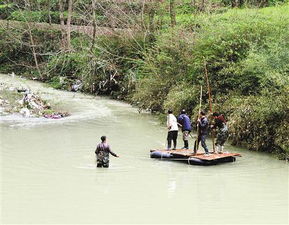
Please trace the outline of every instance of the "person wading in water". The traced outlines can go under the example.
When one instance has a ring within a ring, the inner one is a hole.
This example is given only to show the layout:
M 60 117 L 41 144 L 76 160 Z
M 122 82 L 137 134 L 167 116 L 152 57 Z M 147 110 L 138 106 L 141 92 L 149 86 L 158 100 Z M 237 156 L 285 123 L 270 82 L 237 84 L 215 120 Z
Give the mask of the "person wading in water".
M 111 151 L 110 147 L 107 143 L 106 138 L 106 136 L 102 136 L 101 139 L 101 143 L 98 144 L 96 148 L 95 152 L 97 159 L 97 167 L 103 167 L 108 168 L 109 166 L 109 154 L 113 155 L 115 157 L 119 157 L 118 155 Z

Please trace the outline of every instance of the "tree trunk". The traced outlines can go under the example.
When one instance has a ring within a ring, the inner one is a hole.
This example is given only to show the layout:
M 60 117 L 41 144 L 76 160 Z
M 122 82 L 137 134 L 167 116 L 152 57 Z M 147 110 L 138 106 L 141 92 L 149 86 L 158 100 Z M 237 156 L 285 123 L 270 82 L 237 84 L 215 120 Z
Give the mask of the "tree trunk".
M 47 9 L 48 7 L 48 16 L 49 24 L 51 25 L 52 24 L 51 17 L 51 0 L 48 0 Z
M 32 33 L 32 30 L 30 25 L 30 21 L 27 21 L 25 18 L 25 20 L 28 30 L 31 46 L 30 45 L 32 52 L 36 68 L 38 72 L 39 76 L 42 80 L 43 77 L 42 76 L 41 70 L 40 70 L 37 56 L 36 52 L 35 45 Z M 28 2 L 28 6 L 27 11 L 28 9 L 29 14 L 31 14 L 31 5 L 29 1 Z M 26 5 L 26 0 L 25 3 Z
M 191 4 L 195 10 L 196 6 L 196 0 L 192 0 L 191 3 Z
M 244 4 L 244 0 L 239 0 L 239 7 L 242 7 Z
M 93 35 L 91 49 L 91 53 L 93 49 L 95 44 L 96 32 L 96 17 L 95 12 L 96 8 L 96 4 L 95 0 L 92 0 L 92 19 L 93 31 Z
M 68 3 L 68 14 L 66 28 L 67 26 L 67 48 L 70 52 L 71 48 L 71 20 L 72 16 L 73 4 L 73 0 L 69 0 Z
M 65 27 L 64 14 L 63 15 L 64 9 L 64 3 L 63 1 L 65 0 L 59 0 L 59 5 L 60 17 L 61 33 L 62 38 L 61 43 L 61 48 L 64 49 L 66 48 L 66 31 Z
M 201 9 L 200 9 L 203 13 L 205 10 L 205 0 L 202 0 L 201 3 Z
M 30 24 L 30 22 L 27 22 L 28 29 L 31 45 L 31 47 L 33 55 L 36 68 L 38 72 L 40 78 L 43 79 L 41 71 L 39 67 L 39 65 L 36 52 L 35 47 L 35 45 L 31 29 Z
M 149 18 L 149 29 L 150 33 L 153 33 L 155 29 L 154 18 L 155 20 L 156 10 L 159 6 L 159 4 L 154 2 L 155 3 L 151 3 L 150 7 L 149 5 L 149 10 L 148 14 Z
M 38 11 L 41 11 L 41 8 L 40 3 L 41 2 L 37 1 L 36 0 L 37 6 Z
M 173 28 L 176 24 L 176 20 L 175 5 L 175 0 L 170 0 L 170 11 L 171 25 Z

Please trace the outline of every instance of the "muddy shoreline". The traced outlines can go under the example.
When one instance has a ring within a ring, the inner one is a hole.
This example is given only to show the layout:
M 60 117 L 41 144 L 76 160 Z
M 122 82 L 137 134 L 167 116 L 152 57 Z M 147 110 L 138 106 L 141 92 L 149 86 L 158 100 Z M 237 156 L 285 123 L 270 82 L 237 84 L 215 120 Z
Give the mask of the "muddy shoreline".
M 21 84 L 15 84 L 7 82 L 0 82 L 0 116 L 7 116 L 12 115 L 21 116 L 25 118 L 38 117 L 43 117 L 49 119 L 60 119 L 69 116 L 68 112 L 61 111 L 57 111 L 52 107 L 50 102 L 46 100 L 41 97 L 41 93 L 35 93 L 34 90 L 29 87 L 25 86 Z

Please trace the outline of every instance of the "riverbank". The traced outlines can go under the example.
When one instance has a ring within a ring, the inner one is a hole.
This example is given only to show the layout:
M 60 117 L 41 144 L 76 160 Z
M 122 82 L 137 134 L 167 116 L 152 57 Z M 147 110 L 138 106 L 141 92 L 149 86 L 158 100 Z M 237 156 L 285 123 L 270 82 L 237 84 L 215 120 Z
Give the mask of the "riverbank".
M 69 113 L 69 116 L 63 117 L 61 119 L 57 119 L 45 118 L 44 116 L 34 115 L 36 116 L 25 117 L 19 113 L 4 113 L 5 115 L 0 116 L 0 123 L 7 124 L 5 125 L 13 127 L 32 126 L 39 126 L 47 124 L 61 124 L 77 122 L 84 120 L 88 120 L 96 118 L 100 118 L 107 115 L 110 115 L 110 110 L 104 106 L 105 98 L 103 99 L 96 96 L 87 95 L 80 93 L 71 92 L 65 91 L 60 91 L 53 88 L 42 82 L 34 81 L 16 76 L 0 74 L 1 83 L 8 87 L 19 87 L 23 89 L 27 89 L 31 90 L 44 101 L 49 104 L 53 112 Z M 19 110 L 18 100 L 22 98 L 22 92 L 19 96 L 16 91 L 16 100 L 15 105 Z M 10 91 L 9 96 L 12 95 Z
M 49 119 L 60 119 L 69 116 L 68 112 L 55 111 L 49 102 L 43 99 L 39 95 L 35 93 L 29 88 L 18 84 L 18 85 L 10 83 L 0 82 L 0 116 L 17 115 L 15 116 L 21 115 L 25 118 L 38 117 L 43 117 Z M 13 73 L 11 76 L 15 76 Z
M 149 33 L 139 32 L 129 37 L 124 37 L 120 35 L 99 36 L 92 41 L 87 35 L 72 32 L 71 41 L 71 51 L 63 50 L 60 44 L 61 35 L 60 31 L 31 29 L 31 34 L 34 38 L 37 54 L 32 54 L 29 32 L 22 32 L 17 28 L 6 31 L 4 26 L 0 33 L 1 38 L 0 45 L 4 50 L 0 57 L 1 71 L 8 73 L 15 71 L 28 78 L 41 80 L 58 89 L 69 90 L 77 83 L 81 83 L 81 92 L 96 95 L 107 95 L 117 99 L 125 100 L 141 109 L 145 109 L 162 114 L 168 109 L 173 109 L 176 115 L 183 107 L 194 119 L 198 111 L 200 86 L 207 90 L 204 74 L 207 70 L 212 93 L 213 101 L 213 110 L 224 114 L 229 123 L 230 139 L 233 144 L 245 146 L 251 150 L 268 152 L 276 154 L 284 159 L 289 153 L 289 138 L 287 132 L 289 128 L 289 110 L 287 100 L 289 93 L 288 66 L 289 60 L 288 27 L 289 4 L 259 9 L 228 9 L 223 12 L 209 14 L 205 12 L 192 15 L 183 11 L 175 27 L 171 27 L 165 22 Z M 207 92 L 203 92 L 202 105 L 205 111 L 209 112 L 208 96 Z M 19 41 L 10 42 L 12 36 Z M 36 69 L 35 55 L 39 66 Z

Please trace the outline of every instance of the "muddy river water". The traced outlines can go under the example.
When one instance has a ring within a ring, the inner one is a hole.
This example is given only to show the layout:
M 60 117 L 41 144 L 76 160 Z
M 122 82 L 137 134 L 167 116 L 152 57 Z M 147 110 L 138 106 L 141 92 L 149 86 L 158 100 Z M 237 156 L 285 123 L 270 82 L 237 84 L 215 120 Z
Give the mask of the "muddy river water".
M 0 158 L 1 180 L 0 199 L 1 209 L 0 220 L 1 224 L 70 224 L 123 223 L 156 223 L 225 224 L 288 224 L 289 168 L 288 164 L 267 154 L 253 152 L 226 144 L 226 149 L 231 152 L 239 152 L 243 156 L 233 163 L 207 167 L 189 165 L 181 163 L 156 160 L 149 157 L 149 149 L 165 147 L 166 129 L 153 115 L 145 113 L 138 114 L 138 110 L 125 103 L 108 99 L 76 93 L 58 91 L 39 83 L 1 75 L 0 81 L 27 86 L 36 92 L 41 92 L 43 97 L 53 102 L 59 108 L 70 111 L 72 116 L 57 120 L 37 118 L 24 119 L 19 116 L 10 116 L 0 117 Z M 120 155 L 120 158 L 111 157 L 110 169 L 96 168 L 94 149 L 101 135 L 107 135 L 113 151 Z M 181 147 L 181 136 L 179 136 L 179 147 Z

